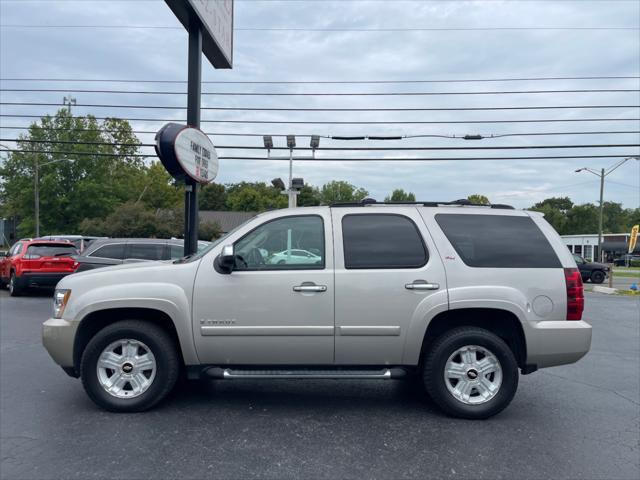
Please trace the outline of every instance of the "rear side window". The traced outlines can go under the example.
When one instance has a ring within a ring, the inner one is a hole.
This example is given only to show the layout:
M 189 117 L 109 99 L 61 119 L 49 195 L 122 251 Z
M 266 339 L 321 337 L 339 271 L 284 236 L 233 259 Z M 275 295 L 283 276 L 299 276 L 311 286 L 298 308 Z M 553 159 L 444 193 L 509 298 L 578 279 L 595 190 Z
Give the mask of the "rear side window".
M 165 244 L 161 243 L 148 244 L 136 243 L 130 243 L 127 258 L 145 260 L 160 260 L 164 258 Z
M 558 268 L 562 266 L 553 249 L 543 234 L 530 217 L 523 217 L 496 215 L 444 214 L 436 214 L 435 219 L 454 248 L 466 265 L 473 267 L 496 268 Z
M 41 245 L 35 244 L 37 245 L 31 245 L 27 248 L 26 255 L 30 258 L 50 257 L 61 256 L 69 256 L 73 255 L 77 253 L 77 249 L 72 243 L 67 246 L 63 245 Z
M 423 266 L 427 263 L 428 257 L 427 251 L 417 227 L 412 220 L 405 216 L 393 214 L 352 214 L 343 216 L 342 223 L 344 255 L 345 269 L 377 269 L 418 268 Z
M 121 244 L 112 244 L 103 246 L 98 248 L 93 252 L 92 252 L 87 256 L 94 257 L 123 260 L 124 254 L 125 244 L 123 243 Z

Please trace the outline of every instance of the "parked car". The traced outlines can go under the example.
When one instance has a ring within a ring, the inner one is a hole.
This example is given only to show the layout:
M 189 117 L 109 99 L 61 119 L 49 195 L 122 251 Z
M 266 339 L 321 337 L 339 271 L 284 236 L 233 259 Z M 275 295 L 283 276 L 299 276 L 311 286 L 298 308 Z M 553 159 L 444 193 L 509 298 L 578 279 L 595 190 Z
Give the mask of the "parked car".
M 129 238 L 108 238 L 94 241 L 89 248 L 76 258 L 78 265 L 77 272 L 81 272 L 107 266 L 118 265 L 125 263 L 135 263 L 147 261 L 178 259 L 184 255 L 184 245 L 182 240 L 164 239 Z M 199 248 L 205 248 L 210 242 L 199 242 Z
M 74 244 L 66 241 L 51 241 L 26 239 L 16 242 L 0 261 L 0 287 L 4 288 L 7 284 L 11 296 L 18 296 L 26 289 L 32 287 L 55 287 L 59 280 L 75 271 L 77 265 L 72 256 L 78 253 Z
M 320 256 L 306 250 L 294 249 L 274 253 L 269 259 L 269 263 L 274 265 L 295 264 L 311 264 L 316 263 L 320 264 L 323 260 Z
M 74 244 L 80 253 L 81 253 L 89 247 L 93 241 L 102 238 L 108 238 L 106 237 L 85 236 L 79 235 L 48 235 L 50 236 L 37 237 L 38 240 L 68 241 Z
M 640 266 L 640 255 L 630 254 L 626 254 L 621 257 L 613 260 L 614 266 Z
M 182 368 L 190 378 L 235 379 L 373 379 L 414 378 L 423 383 L 431 397 L 447 414 L 467 418 L 486 418 L 503 410 L 515 396 L 520 373 L 528 374 L 542 368 L 576 362 L 589 351 L 592 326 L 581 320 L 584 303 L 582 280 L 573 257 L 557 234 L 540 213 L 497 206 L 468 206 L 432 202 L 416 205 L 356 204 L 276 210 L 259 215 L 194 256 L 173 261 L 121 266 L 76 274 L 62 280 L 54 296 L 54 316 L 43 324 L 43 343 L 55 362 L 73 377 L 80 377 L 88 396 L 99 406 L 115 412 L 140 411 L 153 407 L 172 390 Z M 262 251 L 281 252 L 290 248 L 319 252 L 320 261 L 276 265 L 266 262 Z
M 578 267 L 583 281 L 590 281 L 593 283 L 602 284 L 609 274 L 609 267 L 604 264 L 596 262 L 589 262 L 581 256 L 577 254 L 573 254 L 576 263 Z

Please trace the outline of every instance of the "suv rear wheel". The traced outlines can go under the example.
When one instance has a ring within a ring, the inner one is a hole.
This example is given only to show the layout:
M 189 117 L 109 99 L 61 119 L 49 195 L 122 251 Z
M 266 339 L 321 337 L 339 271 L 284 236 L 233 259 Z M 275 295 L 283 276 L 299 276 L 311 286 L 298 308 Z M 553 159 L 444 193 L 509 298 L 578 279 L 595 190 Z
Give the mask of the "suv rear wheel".
M 483 419 L 494 415 L 506 408 L 513 398 L 517 389 L 519 375 L 517 363 L 509 346 L 498 336 L 484 329 L 473 327 L 459 327 L 444 333 L 434 342 L 425 356 L 423 364 L 423 381 L 428 394 L 441 409 L 451 416 L 472 419 Z
M 18 280 L 16 274 L 12 271 L 11 273 L 9 282 L 8 287 L 10 295 L 14 297 L 18 296 L 22 293 L 22 289 L 18 284 Z
M 93 337 L 83 352 L 80 369 L 82 383 L 89 397 L 101 407 L 114 412 L 134 412 L 147 410 L 162 400 L 172 389 L 176 382 L 180 367 L 178 353 L 174 342 L 167 332 L 153 323 L 136 320 L 126 320 L 107 326 Z

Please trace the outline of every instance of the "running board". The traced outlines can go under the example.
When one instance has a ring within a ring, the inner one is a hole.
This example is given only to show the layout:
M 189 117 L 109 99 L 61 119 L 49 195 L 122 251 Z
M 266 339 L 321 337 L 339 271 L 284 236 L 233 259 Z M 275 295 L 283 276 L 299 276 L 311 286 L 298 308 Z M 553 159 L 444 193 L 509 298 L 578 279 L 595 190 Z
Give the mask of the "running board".
M 211 367 L 204 373 L 209 377 L 219 379 L 388 379 L 404 377 L 407 372 L 401 368 L 388 368 L 372 370 L 364 369 L 350 370 L 344 369 L 273 369 L 265 370 Z

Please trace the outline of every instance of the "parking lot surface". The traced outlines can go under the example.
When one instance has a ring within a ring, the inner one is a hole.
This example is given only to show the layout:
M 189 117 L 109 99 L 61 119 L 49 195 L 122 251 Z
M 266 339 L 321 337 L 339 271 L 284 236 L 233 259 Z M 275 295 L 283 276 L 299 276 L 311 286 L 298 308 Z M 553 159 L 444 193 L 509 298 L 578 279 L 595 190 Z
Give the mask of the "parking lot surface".
M 232 381 L 188 382 L 157 409 L 141 414 L 112 414 L 97 409 L 84 393 L 80 381 L 66 376 L 52 361 L 40 343 L 40 326 L 50 313 L 50 293 L 13 298 L 0 291 L 0 476 L 4 479 L 27 478 L 374 478 L 565 478 L 638 479 L 640 475 L 640 314 L 638 299 L 587 293 L 585 317 L 594 327 L 592 351 L 577 364 L 544 370 L 520 378 L 520 386 L 512 405 L 497 416 L 483 422 L 446 418 L 407 381 Z

